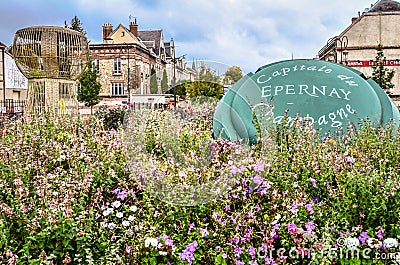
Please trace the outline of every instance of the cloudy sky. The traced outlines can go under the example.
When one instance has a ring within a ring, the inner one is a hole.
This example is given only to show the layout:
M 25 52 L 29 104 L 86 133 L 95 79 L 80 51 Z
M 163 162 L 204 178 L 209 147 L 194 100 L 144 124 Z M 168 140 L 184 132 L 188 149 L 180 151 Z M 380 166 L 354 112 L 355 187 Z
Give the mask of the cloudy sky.
M 330 37 L 337 35 L 351 24 L 351 19 L 375 3 L 375 0 L 342 0 L 332 1 L 310 0 L 124 0 L 38 0 L 31 1 L 20 0 L 2 1 L 0 20 L 0 41 L 7 45 L 11 45 L 16 31 L 21 28 L 37 25 L 64 25 L 64 21 L 70 22 L 75 15 L 80 19 L 91 43 L 102 43 L 102 24 L 107 23 L 129 27 L 129 16 L 136 17 L 140 29 L 163 29 L 165 39 L 174 38 L 178 55 L 186 54 L 187 60 L 209 60 L 230 66 L 239 65 L 245 73 L 254 71 L 261 66 L 276 61 L 293 58 L 313 58 Z

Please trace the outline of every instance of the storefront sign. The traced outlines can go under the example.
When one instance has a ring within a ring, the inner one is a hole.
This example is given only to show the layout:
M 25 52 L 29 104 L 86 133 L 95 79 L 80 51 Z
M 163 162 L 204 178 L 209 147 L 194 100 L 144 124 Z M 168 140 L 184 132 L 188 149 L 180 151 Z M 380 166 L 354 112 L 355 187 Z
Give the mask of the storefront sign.
M 373 60 L 353 60 L 349 61 L 346 61 L 346 66 L 353 67 L 372 67 L 375 65 L 375 61 Z M 385 60 L 384 63 L 385 66 L 400 66 L 400 60 Z

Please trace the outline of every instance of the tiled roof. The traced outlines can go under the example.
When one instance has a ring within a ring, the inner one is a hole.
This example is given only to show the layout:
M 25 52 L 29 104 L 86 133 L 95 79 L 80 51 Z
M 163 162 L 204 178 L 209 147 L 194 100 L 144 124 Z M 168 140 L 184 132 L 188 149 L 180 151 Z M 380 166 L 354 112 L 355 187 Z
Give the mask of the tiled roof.
M 139 30 L 138 33 L 139 36 L 138 36 L 143 42 L 154 41 L 155 43 L 155 47 L 154 51 L 158 57 L 160 54 L 160 44 L 162 37 L 162 30 Z
M 400 11 L 400 3 L 395 1 L 389 0 L 381 0 L 372 7 L 368 12 L 387 12 Z

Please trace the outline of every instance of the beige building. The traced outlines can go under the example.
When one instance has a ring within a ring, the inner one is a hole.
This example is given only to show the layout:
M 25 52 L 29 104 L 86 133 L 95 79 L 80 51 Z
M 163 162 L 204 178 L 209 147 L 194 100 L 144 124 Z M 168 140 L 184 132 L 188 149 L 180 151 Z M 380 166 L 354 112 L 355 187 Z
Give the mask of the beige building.
M 173 86 L 174 66 L 175 61 L 175 74 L 177 82 L 188 79 L 193 80 L 193 71 L 186 64 L 183 58 L 174 61 L 175 51 L 170 42 L 165 42 L 162 30 L 139 30 L 136 18 L 127 28 L 120 24 L 115 28 L 110 24 L 103 24 L 103 42 L 100 44 L 89 44 L 94 66 L 98 67 L 99 75 L 99 80 L 102 86 L 100 95 L 103 99 L 103 103 L 107 101 L 114 105 L 128 100 L 133 101 L 150 102 L 154 101 L 154 94 L 161 94 L 166 92 L 161 90 L 161 82 L 164 70 L 167 70 L 167 76 L 169 87 Z M 150 81 L 151 69 L 155 70 L 158 87 L 157 91 L 150 91 Z M 142 99 L 147 97 L 148 101 Z
M 400 29 L 400 3 L 390 0 L 380 0 L 351 20 L 351 24 L 340 34 L 330 39 L 324 47 L 318 52 L 318 59 L 332 61 L 345 64 L 350 67 L 352 67 L 363 73 L 366 77 L 370 77 L 372 74 L 374 62 L 377 52 L 376 48 L 380 43 L 384 48 L 384 54 L 386 58 L 386 68 L 395 70 L 395 74 L 392 82 L 395 86 L 391 92 L 392 96 L 395 101 L 400 100 L 400 39 L 399 35 Z

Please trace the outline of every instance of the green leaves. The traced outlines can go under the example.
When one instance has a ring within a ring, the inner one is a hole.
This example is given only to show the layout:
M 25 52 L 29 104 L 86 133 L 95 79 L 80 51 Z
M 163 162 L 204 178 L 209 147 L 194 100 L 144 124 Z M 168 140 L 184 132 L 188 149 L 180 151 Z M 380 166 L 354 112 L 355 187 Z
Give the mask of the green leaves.
M 377 51 L 377 55 L 375 58 L 372 75 L 372 79 L 388 94 L 392 94 L 391 88 L 392 90 L 394 87 L 394 83 L 393 85 L 392 80 L 394 76 L 395 71 L 392 69 L 390 70 L 387 68 L 385 66 L 386 57 L 384 55 L 384 48 L 382 44 L 378 44 Z
M 82 102 L 86 105 L 84 106 L 89 106 L 91 107 L 99 103 L 100 99 L 99 94 L 101 89 L 101 85 L 97 80 L 98 74 L 98 68 L 94 69 L 93 69 L 92 65 L 92 61 L 89 61 L 86 67 L 86 69 L 81 75 L 78 79 L 80 85 L 78 89 L 78 101 Z

